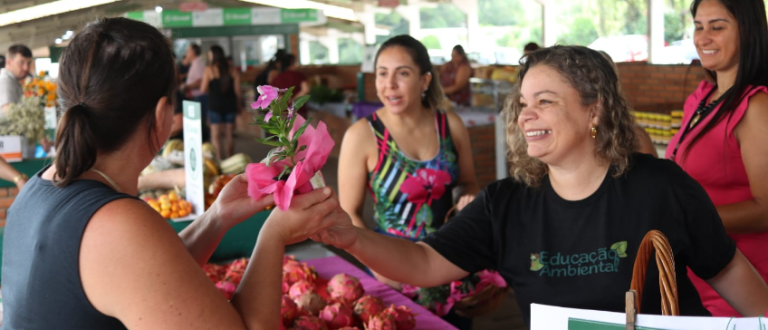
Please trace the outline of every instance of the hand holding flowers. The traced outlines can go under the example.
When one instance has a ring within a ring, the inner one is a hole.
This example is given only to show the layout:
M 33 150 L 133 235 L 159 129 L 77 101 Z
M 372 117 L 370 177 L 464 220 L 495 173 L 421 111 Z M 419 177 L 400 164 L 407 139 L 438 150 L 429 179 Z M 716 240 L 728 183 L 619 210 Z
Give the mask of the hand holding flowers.
M 252 108 L 266 110 L 263 116 L 258 114 L 252 124 L 260 127 L 272 136 L 257 139 L 258 142 L 274 147 L 261 163 L 249 164 L 246 170 L 249 185 L 248 192 L 253 199 L 258 199 L 267 194 L 273 194 L 276 205 L 282 210 L 287 210 L 295 193 L 305 193 L 324 185 L 320 170 L 325 163 L 334 144 L 325 124 L 320 121 L 315 129 L 296 112 L 309 100 L 309 96 L 298 97 L 289 105 L 292 95 L 293 87 L 283 91 L 269 85 L 257 87 L 260 97 L 252 104 Z

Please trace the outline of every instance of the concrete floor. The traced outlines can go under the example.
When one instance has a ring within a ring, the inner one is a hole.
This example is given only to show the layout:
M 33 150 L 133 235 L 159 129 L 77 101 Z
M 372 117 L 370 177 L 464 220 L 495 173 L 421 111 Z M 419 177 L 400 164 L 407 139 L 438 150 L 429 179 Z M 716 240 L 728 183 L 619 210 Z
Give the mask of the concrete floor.
M 474 319 L 473 330 L 523 330 L 527 329 L 522 319 L 514 297 L 514 293 L 510 293 L 500 308 L 494 312 Z M 349 121 L 321 113 L 310 114 L 311 117 L 320 118 L 328 124 L 329 130 L 336 141 L 337 145 L 322 171 L 328 186 L 337 190 L 338 146 Z M 253 141 L 259 134 L 258 129 L 251 126 L 247 126 L 243 124 L 251 121 L 247 114 L 243 114 L 238 120 L 239 124 L 235 141 L 235 152 L 247 153 L 252 159 L 263 159 L 270 148 Z M 329 254 L 326 250 L 316 248 L 319 244 L 309 241 L 288 247 L 289 253 L 296 254 L 300 259 L 303 255 L 308 258 L 313 258 L 328 256 Z M 357 265 L 362 266 L 355 258 L 341 250 L 330 247 L 325 247 Z M 371 198 L 366 198 L 365 219 L 369 220 L 373 217 L 372 212 L 373 208 Z

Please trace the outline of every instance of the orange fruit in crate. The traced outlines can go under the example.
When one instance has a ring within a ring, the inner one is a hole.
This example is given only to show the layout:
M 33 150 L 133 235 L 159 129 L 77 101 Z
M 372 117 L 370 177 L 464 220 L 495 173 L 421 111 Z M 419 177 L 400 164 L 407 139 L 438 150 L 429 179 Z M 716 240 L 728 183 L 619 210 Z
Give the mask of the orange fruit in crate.
M 185 217 L 192 213 L 192 205 L 187 201 L 181 198 L 175 193 L 171 192 L 171 193 L 162 195 L 155 199 L 150 198 L 146 200 L 147 204 L 158 212 L 163 218 L 170 219 Z

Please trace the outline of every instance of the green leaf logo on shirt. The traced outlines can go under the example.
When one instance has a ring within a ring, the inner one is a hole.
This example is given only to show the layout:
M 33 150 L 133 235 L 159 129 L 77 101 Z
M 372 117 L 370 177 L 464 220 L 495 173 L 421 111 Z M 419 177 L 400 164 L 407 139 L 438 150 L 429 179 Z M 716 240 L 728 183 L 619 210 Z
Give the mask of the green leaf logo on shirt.
M 531 266 L 530 270 L 533 271 L 537 271 L 541 270 L 544 266 L 540 261 L 540 254 L 531 254 L 530 256 L 531 262 Z
M 620 258 L 623 258 L 627 257 L 626 251 L 627 247 L 627 241 L 623 241 L 615 243 L 609 248 L 612 250 L 616 250 L 617 253 Z

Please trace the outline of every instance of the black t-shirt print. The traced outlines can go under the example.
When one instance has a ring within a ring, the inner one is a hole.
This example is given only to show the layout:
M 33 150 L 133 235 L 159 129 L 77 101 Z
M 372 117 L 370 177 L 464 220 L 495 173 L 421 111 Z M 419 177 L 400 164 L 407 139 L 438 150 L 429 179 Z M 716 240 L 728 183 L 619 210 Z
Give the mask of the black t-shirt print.
M 701 278 L 708 279 L 718 274 L 733 258 L 736 248 L 734 242 L 727 236 L 716 210 L 703 189 L 673 162 L 635 153 L 629 172 L 615 179 L 611 169 L 596 192 L 581 201 L 570 201 L 559 198 L 546 176 L 539 187 L 530 187 L 508 178 L 491 184 L 469 205 L 438 231 L 424 240 L 450 262 L 470 273 L 489 268 L 497 270 L 513 288 L 525 320 L 529 322 L 531 302 L 565 307 L 623 312 L 624 296 L 630 285 L 634 263 L 640 243 L 647 232 L 655 228 L 667 236 L 674 253 L 681 315 L 709 315 L 686 274 L 686 267 L 690 267 Z M 649 262 L 643 298 L 642 313 L 660 314 L 660 297 L 656 262 Z

